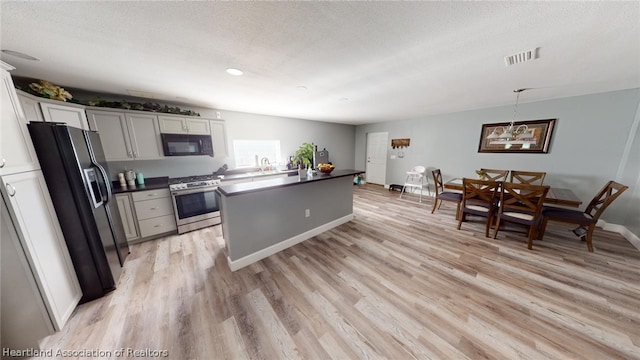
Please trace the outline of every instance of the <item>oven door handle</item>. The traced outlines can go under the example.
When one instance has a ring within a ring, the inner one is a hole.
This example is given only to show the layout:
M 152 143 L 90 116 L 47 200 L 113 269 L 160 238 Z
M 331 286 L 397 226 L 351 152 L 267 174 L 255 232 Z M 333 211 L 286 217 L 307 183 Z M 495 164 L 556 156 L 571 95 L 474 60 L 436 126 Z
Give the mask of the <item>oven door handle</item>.
M 214 191 L 219 187 L 217 186 L 213 186 L 209 187 L 204 187 L 192 189 L 181 190 L 177 190 L 171 191 L 172 196 L 189 195 L 187 194 L 200 193 L 210 191 Z

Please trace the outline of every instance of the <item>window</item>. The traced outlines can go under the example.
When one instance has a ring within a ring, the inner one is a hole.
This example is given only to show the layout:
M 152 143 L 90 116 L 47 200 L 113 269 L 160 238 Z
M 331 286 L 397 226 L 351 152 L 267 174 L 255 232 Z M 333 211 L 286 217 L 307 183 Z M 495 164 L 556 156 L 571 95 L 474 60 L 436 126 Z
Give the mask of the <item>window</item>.
M 280 146 L 280 140 L 233 140 L 233 145 L 235 157 L 236 167 L 251 167 L 260 166 L 261 159 L 265 157 L 269 160 L 270 164 L 275 164 L 281 161 Z

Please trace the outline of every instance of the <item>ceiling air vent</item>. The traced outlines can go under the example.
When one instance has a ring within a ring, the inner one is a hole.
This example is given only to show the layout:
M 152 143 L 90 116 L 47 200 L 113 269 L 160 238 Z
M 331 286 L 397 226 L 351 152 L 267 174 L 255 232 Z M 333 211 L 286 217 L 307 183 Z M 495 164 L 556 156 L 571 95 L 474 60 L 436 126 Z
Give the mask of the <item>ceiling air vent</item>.
M 507 56 L 504 58 L 506 66 L 510 66 L 515 64 L 532 60 L 538 58 L 538 48 L 534 48 L 528 50 Z

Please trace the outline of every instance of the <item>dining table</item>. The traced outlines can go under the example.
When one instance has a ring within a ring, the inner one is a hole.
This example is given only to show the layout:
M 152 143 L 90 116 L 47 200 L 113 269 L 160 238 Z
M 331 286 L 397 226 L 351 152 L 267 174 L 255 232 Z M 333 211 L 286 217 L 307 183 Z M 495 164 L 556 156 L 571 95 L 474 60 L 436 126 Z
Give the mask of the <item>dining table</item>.
M 545 204 L 550 204 L 569 207 L 573 207 L 577 208 L 583 203 L 575 194 L 571 189 L 565 188 L 559 188 L 551 186 L 544 201 Z M 463 187 L 462 178 L 453 178 L 444 183 L 443 186 L 445 189 L 462 191 Z

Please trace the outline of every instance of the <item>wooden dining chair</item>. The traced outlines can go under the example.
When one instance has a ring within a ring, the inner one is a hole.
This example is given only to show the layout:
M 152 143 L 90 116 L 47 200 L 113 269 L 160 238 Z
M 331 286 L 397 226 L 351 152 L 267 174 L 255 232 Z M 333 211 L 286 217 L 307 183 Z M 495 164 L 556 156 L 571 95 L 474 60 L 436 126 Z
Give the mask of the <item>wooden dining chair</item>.
M 593 198 L 584 211 L 548 206 L 543 206 L 542 213 L 543 218 L 538 233 L 539 240 L 543 238 L 546 227 L 548 221 L 555 221 L 576 224 L 580 226 L 572 231 L 584 241 L 586 241 L 589 252 L 593 252 L 592 237 L 598 220 L 602 214 L 612 202 L 622 194 L 629 187 L 613 181 L 609 181 Z
M 433 206 L 431 213 L 433 214 L 437 208 L 438 210 L 443 201 L 455 202 L 457 204 L 456 211 L 456 218 L 459 219 L 460 207 L 462 200 L 462 192 L 456 192 L 446 191 L 445 192 L 442 177 L 440 168 L 432 171 L 432 174 L 435 186 L 435 196 Z
M 510 170 L 510 182 L 514 183 L 518 183 L 536 185 L 542 185 L 547 172 L 538 172 L 522 171 Z
M 491 181 L 506 181 L 509 171 L 509 170 L 486 169 L 483 168 L 479 169 L 484 173 L 486 177 L 485 179 Z
M 550 187 L 546 186 L 525 184 L 507 182 L 503 182 L 501 191 L 496 225 L 493 237 L 495 240 L 498 233 L 501 222 L 504 221 L 516 223 L 528 226 L 528 249 L 532 249 L 533 242 L 542 219 L 541 213 L 543 204 Z
M 486 225 L 485 236 L 489 238 L 489 232 L 495 216 L 497 205 L 497 197 L 500 184 L 499 182 L 488 180 L 480 180 L 463 178 L 463 196 L 460 211 L 460 215 L 457 230 L 461 229 L 462 222 L 466 220 L 468 214 L 486 217 Z

